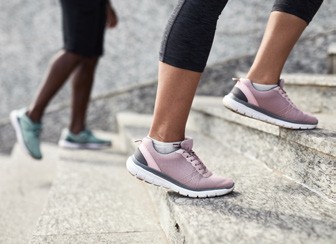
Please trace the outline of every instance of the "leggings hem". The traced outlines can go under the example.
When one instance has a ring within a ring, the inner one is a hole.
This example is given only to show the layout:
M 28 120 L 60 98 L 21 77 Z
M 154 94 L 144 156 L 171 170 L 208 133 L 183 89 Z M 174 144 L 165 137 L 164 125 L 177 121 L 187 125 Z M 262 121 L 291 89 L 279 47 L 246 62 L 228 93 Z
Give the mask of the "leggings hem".
M 159 60 L 164 63 L 172 66 L 178 68 L 195 72 L 202 73 L 203 73 L 205 68 L 202 65 L 202 68 L 195 64 L 190 63 L 180 62 L 179 61 L 170 59 L 166 57 L 160 57 L 160 59 Z

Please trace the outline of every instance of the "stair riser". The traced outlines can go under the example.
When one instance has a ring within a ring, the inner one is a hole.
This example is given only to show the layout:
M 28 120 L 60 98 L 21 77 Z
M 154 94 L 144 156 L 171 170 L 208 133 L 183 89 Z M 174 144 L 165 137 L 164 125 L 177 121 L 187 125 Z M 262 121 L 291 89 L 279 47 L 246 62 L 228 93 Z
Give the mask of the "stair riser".
M 153 202 L 156 207 L 156 210 L 159 214 L 159 220 L 162 228 L 167 238 L 169 243 L 179 244 L 190 243 L 195 243 L 193 242 L 186 242 L 187 237 L 188 227 L 185 226 L 179 223 L 177 223 L 179 218 L 178 214 L 176 214 L 174 208 L 174 204 L 171 199 L 171 194 L 175 193 L 169 193 L 163 188 L 154 186 L 146 185 L 149 194 Z
M 169 243 L 181 244 L 185 243 L 185 237 L 184 228 L 177 223 L 176 222 L 176 217 L 174 212 L 174 208 L 171 203 L 169 195 L 165 189 L 161 187 L 157 187 L 152 185 L 146 184 L 147 189 L 151 199 L 156 207 L 156 211 L 158 212 L 160 224 L 168 239 Z M 126 147 L 129 155 L 132 155 L 138 146 L 134 141 L 133 135 L 125 132 L 124 137 L 125 135 Z
M 336 164 L 336 158 L 279 137 L 275 135 L 269 134 L 261 131 L 246 127 L 212 116 L 210 116 L 200 112 L 192 111 L 190 118 L 197 125 L 200 132 L 215 138 L 222 142 L 222 144 L 226 145 L 247 156 L 265 163 L 269 167 L 291 178 L 300 183 L 304 184 L 310 188 L 319 192 L 331 199 L 336 200 L 336 190 L 332 183 L 334 174 L 333 170 Z

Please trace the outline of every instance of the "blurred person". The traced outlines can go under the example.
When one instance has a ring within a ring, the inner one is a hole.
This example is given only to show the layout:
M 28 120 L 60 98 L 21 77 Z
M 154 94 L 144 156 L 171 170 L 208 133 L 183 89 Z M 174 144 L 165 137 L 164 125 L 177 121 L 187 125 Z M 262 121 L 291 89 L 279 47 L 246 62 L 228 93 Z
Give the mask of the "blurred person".
M 40 136 L 42 129 L 42 118 L 46 108 L 51 100 L 64 84 L 69 77 L 72 76 L 72 104 L 71 121 L 68 129 L 63 130 L 61 137 L 59 141 L 59 146 L 67 148 L 76 148 L 99 149 L 111 146 L 111 141 L 98 138 L 86 127 L 86 114 L 94 81 L 95 72 L 99 59 L 103 54 L 103 48 L 105 28 L 114 28 L 118 22 L 118 18 L 110 0 L 60 0 L 62 15 L 62 19 L 64 47 L 61 51 L 56 54 L 52 61 L 46 76 L 38 93 L 35 99 L 30 107 L 12 111 L 10 115 L 12 124 L 16 132 L 17 140 L 24 150 L 35 159 L 42 159 L 42 154 L 40 148 Z
M 127 161 L 127 168 L 130 173 L 140 179 L 152 184 L 165 187 L 188 197 L 208 197 L 224 195 L 233 191 L 235 184 L 231 178 L 227 177 L 217 176 L 211 172 L 193 150 L 193 139 L 185 137 L 185 127 L 192 103 L 201 75 L 205 68 L 214 37 L 218 18 L 226 4 L 228 0 L 180 0 L 169 21 L 163 38 L 159 64 L 158 87 L 153 120 L 148 136 L 144 138 L 136 151 Z M 291 101 L 284 89 L 284 81 L 280 79 L 281 72 L 289 54 L 302 33 L 317 12 L 323 0 L 275 0 L 262 41 L 253 64 L 245 79 L 239 79 L 230 94 L 226 95 L 223 100 L 224 105 L 235 112 L 286 128 L 299 129 L 314 129 L 319 121 L 313 116 L 303 112 Z

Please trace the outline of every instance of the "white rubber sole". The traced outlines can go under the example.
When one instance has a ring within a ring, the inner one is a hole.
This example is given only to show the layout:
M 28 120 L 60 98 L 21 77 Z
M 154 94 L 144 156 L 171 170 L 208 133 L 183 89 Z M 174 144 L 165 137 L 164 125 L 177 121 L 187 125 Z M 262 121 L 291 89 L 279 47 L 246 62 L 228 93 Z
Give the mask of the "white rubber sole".
M 10 114 L 10 119 L 11 123 L 14 128 L 16 135 L 17 140 L 20 146 L 26 154 L 32 157 L 31 153 L 29 151 L 24 142 L 23 136 L 21 130 L 18 119 L 19 116 L 18 111 L 12 111 Z
M 203 198 L 220 196 L 225 195 L 233 191 L 234 189 L 234 185 L 232 188 L 228 189 L 209 190 L 201 191 L 194 191 L 187 189 L 181 187 L 151 172 L 144 169 L 133 162 L 132 157 L 133 156 L 129 157 L 126 163 L 127 168 L 130 173 L 131 174 L 137 178 L 151 184 L 153 184 L 157 186 L 161 186 L 171 190 L 184 196 L 195 198 Z
M 317 125 L 307 124 L 298 124 L 285 121 L 279 120 L 257 111 L 236 101 L 233 99 L 228 95 L 224 96 L 223 101 L 224 106 L 233 111 L 242 115 L 268 123 L 282 127 L 292 129 L 312 129 L 316 128 Z
M 82 144 L 72 143 L 65 140 L 60 140 L 58 143 L 59 146 L 63 148 L 70 149 L 83 149 L 98 150 L 108 148 L 112 146 L 108 144 L 96 144 L 92 143 Z

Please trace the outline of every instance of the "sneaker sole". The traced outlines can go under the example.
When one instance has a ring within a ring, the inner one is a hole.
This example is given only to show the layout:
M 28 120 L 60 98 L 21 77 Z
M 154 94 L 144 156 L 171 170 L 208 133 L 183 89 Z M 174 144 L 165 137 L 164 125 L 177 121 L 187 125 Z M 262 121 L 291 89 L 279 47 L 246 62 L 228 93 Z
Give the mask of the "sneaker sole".
M 12 111 L 10 114 L 10 119 L 11 123 L 14 128 L 16 135 L 17 140 L 20 146 L 26 154 L 34 158 L 35 159 L 42 159 L 40 158 L 34 157 L 30 152 L 28 148 L 26 146 L 24 142 L 24 141 L 20 125 L 19 124 L 18 117 L 18 112 L 16 111 Z
M 96 150 L 103 149 L 111 147 L 111 145 L 109 144 L 99 144 L 101 145 L 90 143 L 84 144 L 72 143 L 65 140 L 60 140 L 58 143 L 59 146 L 63 148 L 70 149 L 87 149 Z
M 132 159 L 132 155 L 131 157 L 129 157 L 126 163 L 127 168 L 130 174 L 136 177 L 136 178 L 146 182 L 147 183 L 155 185 L 164 187 L 184 196 L 195 198 L 203 198 L 221 196 L 225 195 L 233 191 L 234 189 L 234 184 L 232 188 L 228 189 L 209 190 L 201 191 L 195 191 L 181 187 L 153 173 L 148 171 L 134 163 Z
M 234 112 L 244 116 L 263 121 L 264 122 L 282 127 L 290 129 L 312 129 L 316 128 L 317 124 L 299 124 L 281 120 L 279 119 L 274 118 L 265 114 L 255 110 L 243 104 L 236 101 L 229 96 L 231 95 L 225 95 L 223 99 L 223 103 L 225 107 L 226 107 Z

